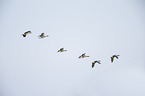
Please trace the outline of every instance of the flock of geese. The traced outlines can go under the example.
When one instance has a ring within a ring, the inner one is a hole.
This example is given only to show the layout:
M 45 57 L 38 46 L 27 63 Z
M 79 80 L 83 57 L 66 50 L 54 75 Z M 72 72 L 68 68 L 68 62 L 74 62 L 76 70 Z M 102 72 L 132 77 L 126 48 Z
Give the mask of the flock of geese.
M 95 60 L 97 61 L 92 62 L 92 67 L 93 69 L 96 63 L 98 64 L 101 64 L 101 61 L 99 60 Z M 113 64 L 114 58 L 118 59 L 120 55 L 114 55 L 111 57 L 111 61 Z M 44 35 L 44 33 L 41 33 L 39 36 L 40 40 L 42 38 L 48 37 L 48 35 Z M 91 57 L 89 56 L 87 56 L 84 52 L 82 55 L 78 57 L 78 59 L 87 57 Z M 21 35 L 24 37 L 28 36 L 26 35 L 33 33 L 30 31 L 28 31 L 23 34 Z M 63 49 L 65 48 L 62 48 L 57 51 L 58 52 L 63 52 L 68 51 Z
M 23 35 L 22 33 L 23 37 L 25 37 L 27 36 L 27 34 L 31 34 L 33 32 L 30 31 L 25 32 Z M 44 35 L 44 33 L 41 33 L 41 35 L 39 35 L 39 38 L 43 38 L 48 37 L 48 35 Z

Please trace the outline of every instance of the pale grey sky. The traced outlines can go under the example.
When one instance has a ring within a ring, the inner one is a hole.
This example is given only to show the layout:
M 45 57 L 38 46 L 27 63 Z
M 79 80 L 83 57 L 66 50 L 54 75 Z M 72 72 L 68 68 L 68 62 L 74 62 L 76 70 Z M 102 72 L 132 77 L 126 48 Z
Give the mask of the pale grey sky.
M 0 46 L 1 47 L 0 54 L 0 96 L 145 96 L 145 91 L 144 93 L 145 85 L 145 43 L 144 45 L 145 37 L 145 6 L 144 8 L 145 2 L 142 0 L 52 0 L 5 0 L 1 0 L 0 13 L 0 27 L 1 31 Z M 110 61 L 110 57 L 115 54 L 120 54 L 119 60 L 115 60 L 113 64 Z M 102 65 L 96 65 L 92 70 L 91 64 L 94 60 L 101 60 Z M 49 38 L 38 39 L 38 36 L 43 32 L 49 35 Z M 31 29 L 32 33 L 25 38 L 23 38 L 21 34 Z M 89 58 L 79 59 L 78 58 L 83 52 L 90 56 Z M 63 47 L 69 51 L 62 53 L 56 53 L 59 48 Z

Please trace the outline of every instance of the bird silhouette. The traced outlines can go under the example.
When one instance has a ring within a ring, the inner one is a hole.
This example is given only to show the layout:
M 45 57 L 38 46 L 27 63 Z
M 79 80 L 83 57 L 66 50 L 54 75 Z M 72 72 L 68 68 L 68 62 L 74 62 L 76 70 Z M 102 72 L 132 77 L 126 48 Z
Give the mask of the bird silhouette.
M 102 61 L 98 60 L 97 62 L 97 60 L 93 62 L 92 63 L 92 69 L 95 65 L 95 63 L 102 64 L 100 62 Z
M 77 58 L 82 58 L 89 57 L 91 56 L 86 56 L 84 52 L 82 55 Z
M 41 33 L 41 35 L 39 35 L 40 40 L 42 38 L 48 37 L 48 35 L 45 36 L 44 33 Z
M 117 58 L 117 60 L 120 55 L 114 55 L 111 57 L 111 61 L 113 64 L 114 58 Z
M 57 51 L 58 52 L 63 52 L 68 51 L 63 49 L 65 48 L 62 48 Z
M 26 37 L 26 35 L 32 33 L 31 31 L 28 31 L 23 34 L 21 35 L 24 37 Z

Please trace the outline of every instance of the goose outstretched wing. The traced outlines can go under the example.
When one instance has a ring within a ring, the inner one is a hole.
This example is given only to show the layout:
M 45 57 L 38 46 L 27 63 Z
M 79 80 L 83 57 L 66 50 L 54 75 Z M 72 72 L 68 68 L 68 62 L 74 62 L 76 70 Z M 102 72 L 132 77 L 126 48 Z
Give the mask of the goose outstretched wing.
M 44 33 L 41 33 L 40 37 L 44 36 Z
M 95 65 L 95 64 L 93 61 L 92 65 L 92 69 Z
M 115 57 L 111 57 L 111 62 L 113 62 L 114 58 Z

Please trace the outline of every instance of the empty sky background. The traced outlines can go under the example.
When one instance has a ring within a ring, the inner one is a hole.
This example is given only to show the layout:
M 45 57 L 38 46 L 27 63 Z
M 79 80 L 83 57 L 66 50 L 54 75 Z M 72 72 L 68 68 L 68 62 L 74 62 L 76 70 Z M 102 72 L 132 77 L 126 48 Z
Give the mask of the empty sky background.
M 145 4 L 144 0 L 0 0 L 0 50 L 0 96 L 145 96 L 145 24 Z M 110 57 L 115 54 L 120 54 L 119 60 L 115 60 L 113 64 L 110 61 Z M 91 63 L 95 60 L 101 60 L 102 65 L 96 65 L 92 70 Z M 38 40 L 38 36 L 43 32 L 50 37 Z M 24 39 L 21 34 L 29 30 L 33 32 Z M 83 52 L 90 56 L 89 58 L 79 59 L 78 58 Z M 63 47 L 69 51 L 62 53 L 56 53 L 59 48 Z

